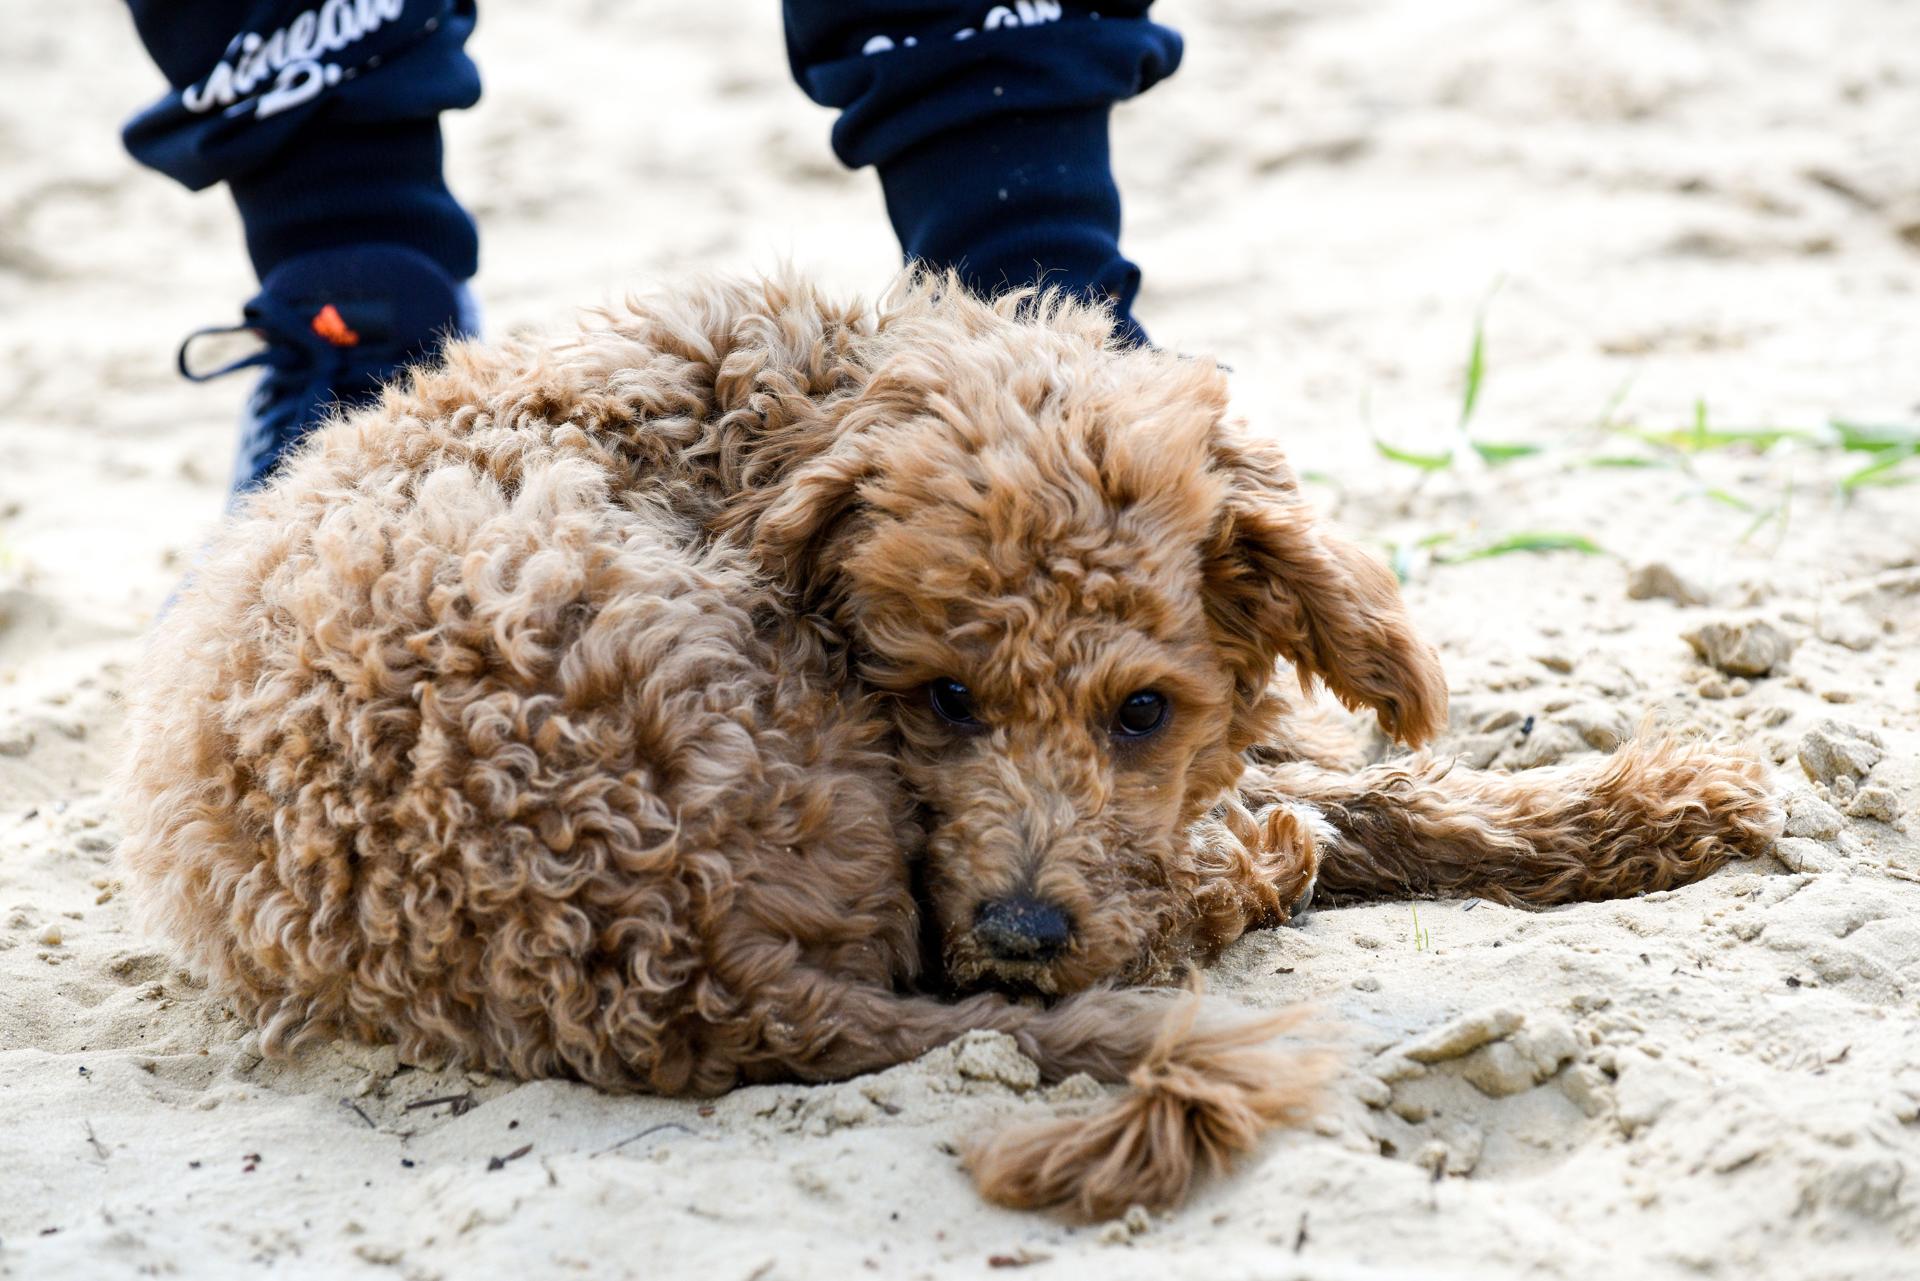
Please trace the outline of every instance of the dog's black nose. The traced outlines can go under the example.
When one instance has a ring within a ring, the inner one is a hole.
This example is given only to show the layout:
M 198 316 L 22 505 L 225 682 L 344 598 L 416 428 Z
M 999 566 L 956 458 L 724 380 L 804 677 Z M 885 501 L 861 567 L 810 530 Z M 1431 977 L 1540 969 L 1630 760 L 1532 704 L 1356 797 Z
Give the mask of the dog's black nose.
M 974 928 L 976 937 L 995 959 L 1013 961 L 1047 961 L 1064 951 L 1072 937 L 1072 925 L 1066 914 L 1056 906 L 1030 897 L 1013 897 L 983 903 L 978 910 Z

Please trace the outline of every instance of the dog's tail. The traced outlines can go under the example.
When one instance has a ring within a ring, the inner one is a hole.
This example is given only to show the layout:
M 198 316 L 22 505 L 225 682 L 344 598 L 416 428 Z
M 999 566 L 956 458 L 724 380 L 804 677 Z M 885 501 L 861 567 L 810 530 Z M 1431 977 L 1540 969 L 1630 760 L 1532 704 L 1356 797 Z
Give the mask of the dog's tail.
M 1735 857 L 1763 854 L 1781 829 L 1783 811 L 1767 785 L 1767 770 L 1758 760 L 1727 748 L 1659 736 L 1633 739 L 1607 758 L 1513 773 L 1468 769 L 1425 754 L 1341 774 L 1302 761 L 1254 766 L 1242 782 L 1241 797 L 1251 809 L 1286 800 L 1311 805 L 1329 822 L 1336 838 L 1322 843 L 1315 894 L 1335 900 L 1413 895 L 1474 896 L 1523 906 L 1627 896 L 1691 883 Z
M 990 993 L 948 1003 L 799 972 L 779 984 L 786 1028 L 833 1029 L 829 1037 L 812 1048 L 780 1047 L 775 1075 L 831 1080 L 892 1066 L 979 1029 L 1003 1031 L 1054 1081 L 1080 1072 L 1128 1090 L 1090 1112 L 1015 1126 L 974 1145 L 966 1157 L 978 1188 L 988 1199 L 1011 1208 L 1058 1209 L 1082 1219 L 1113 1218 L 1137 1203 L 1153 1210 L 1177 1204 L 1202 1172 L 1220 1172 L 1273 1129 L 1310 1120 L 1322 1087 L 1335 1068 L 1335 1055 L 1301 1009 L 1239 1015 L 1194 993 L 1162 989 L 1094 989 L 1041 1009 Z M 1291 1033 L 1297 1044 L 1276 1045 Z M 793 1019 L 797 1004 L 809 1013 Z
M 1049 1035 L 1075 1041 L 1074 1024 L 1098 1020 L 1105 1025 L 1105 1049 L 1137 1046 L 1125 1093 L 1093 1112 L 1011 1127 L 976 1144 L 967 1158 L 977 1186 L 987 1199 L 1011 1208 L 1052 1208 L 1089 1221 L 1116 1217 L 1137 1204 L 1153 1210 L 1183 1201 L 1198 1174 L 1220 1174 L 1272 1129 L 1304 1123 L 1313 1116 L 1336 1061 L 1330 1049 L 1312 1045 L 1286 1050 L 1274 1047 L 1278 1037 L 1304 1032 L 1312 1013 L 1299 1007 L 1255 1017 L 1225 1018 L 1196 994 L 1160 998 L 1158 1009 L 1136 1003 L 1131 1010 L 1109 1010 L 1104 999 L 1119 993 L 1093 993 L 1068 1002 L 1056 1012 L 1061 1028 L 1030 1028 L 1020 1041 L 1046 1067 Z

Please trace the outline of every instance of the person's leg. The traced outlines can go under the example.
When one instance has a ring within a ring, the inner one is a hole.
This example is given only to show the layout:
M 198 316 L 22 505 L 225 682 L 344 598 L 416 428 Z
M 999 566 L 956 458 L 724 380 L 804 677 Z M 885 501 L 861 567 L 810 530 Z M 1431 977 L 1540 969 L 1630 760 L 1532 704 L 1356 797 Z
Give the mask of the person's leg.
M 477 269 L 476 227 L 444 183 L 438 114 L 478 100 L 479 74 L 462 49 L 476 16 L 470 0 L 127 0 L 137 31 L 171 89 L 126 125 L 125 142 L 133 157 L 196 191 L 223 182 L 233 196 L 262 290 L 247 306 L 245 328 L 258 329 L 269 345 L 256 361 L 268 370 L 250 408 L 234 484 L 248 489 L 335 404 L 365 400 L 402 365 L 434 354 L 446 335 L 471 328 L 471 305 L 461 284 Z
M 842 109 L 832 134 L 835 152 L 849 167 L 877 166 L 894 228 L 909 259 L 957 269 L 970 288 L 986 293 L 1038 282 L 1115 302 L 1118 335 L 1136 343 L 1146 338 L 1130 315 L 1140 271 L 1119 252 L 1120 202 L 1108 159 L 1108 117 L 1112 104 L 1149 88 L 1176 68 L 1182 51 L 1178 34 L 1144 16 L 1152 0 L 1109 0 L 1093 5 L 1037 0 L 1001 5 L 934 0 L 784 0 L 788 53 L 794 77 L 814 101 Z

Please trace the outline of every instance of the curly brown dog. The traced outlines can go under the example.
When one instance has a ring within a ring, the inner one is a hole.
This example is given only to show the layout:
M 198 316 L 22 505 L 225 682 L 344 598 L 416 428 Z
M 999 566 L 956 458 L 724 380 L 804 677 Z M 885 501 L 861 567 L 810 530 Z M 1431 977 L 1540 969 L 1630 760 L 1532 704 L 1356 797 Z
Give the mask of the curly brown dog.
M 1227 419 L 1223 375 L 1209 362 L 1111 346 L 1102 312 L 1024 295 L 988 304 L 924 277 L 904 284 L 876 311 L 830 302 L 797 280 L 722 284 L 594 316 L 565 340 L 460 346 L 376 405 L 327 427 L 225 526 L 157 633 L 135 691 L 125 863 L 147 910 L 278 1050 L 338 1032 L 521 1077 L 567 1075 L 610 1089 L 713 1093 L 746 1081 L 835 1079 L 901 1062 L 976 1027 L 1007 1030 L 1050 1076 L 1083 1070 L 1133 1087 L 1104 1111 L 1000 1136 L 971 1155 L 976 1180 L 997 1201 L 1097 1214 L 1178 1200 L 1193 1177 L 1309 1111 L 1322 1066 L 1265 1048 L 1293 1015 L 1225 1023 L 1162 988 L 1250 928 L 1284 921 L 1304 893 L 1473 892 L 1537 904 L 1669 887 L 1763 844 L 1776 820 L 1755 764 L 1672 744 L 1632 745 L 1601 765 L 1507 777 L 1412 761 L 1329 771 L 1325 734 L 1289 717 L 1275 672 L 1324 686 L 1411 746 L 1443 729 L 1447 697 L 1439 661 L 1412 630 L 1389 572 L 1315 523 L 1281 454 Z

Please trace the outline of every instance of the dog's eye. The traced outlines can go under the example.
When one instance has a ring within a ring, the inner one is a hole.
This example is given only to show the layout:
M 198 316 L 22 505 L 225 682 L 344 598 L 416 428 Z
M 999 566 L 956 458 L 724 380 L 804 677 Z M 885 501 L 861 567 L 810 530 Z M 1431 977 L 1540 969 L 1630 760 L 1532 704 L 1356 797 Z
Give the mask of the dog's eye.
M 931 682 L 928 687 L 930 703 L 937 714 L 953 725 L 970 728 L 977 727 L 980 723 L 976 716 L 971 693 L 965 685 L 949 678 L 940 678 Z
M 1124 737 L 1144 737 L 1161 728 L 1167 718 L 1168 702 L 1164 696 L 1153 690 L 1140 690 L 1129 694 L 1123 701 L 1114 718 L 1114 732 Z

